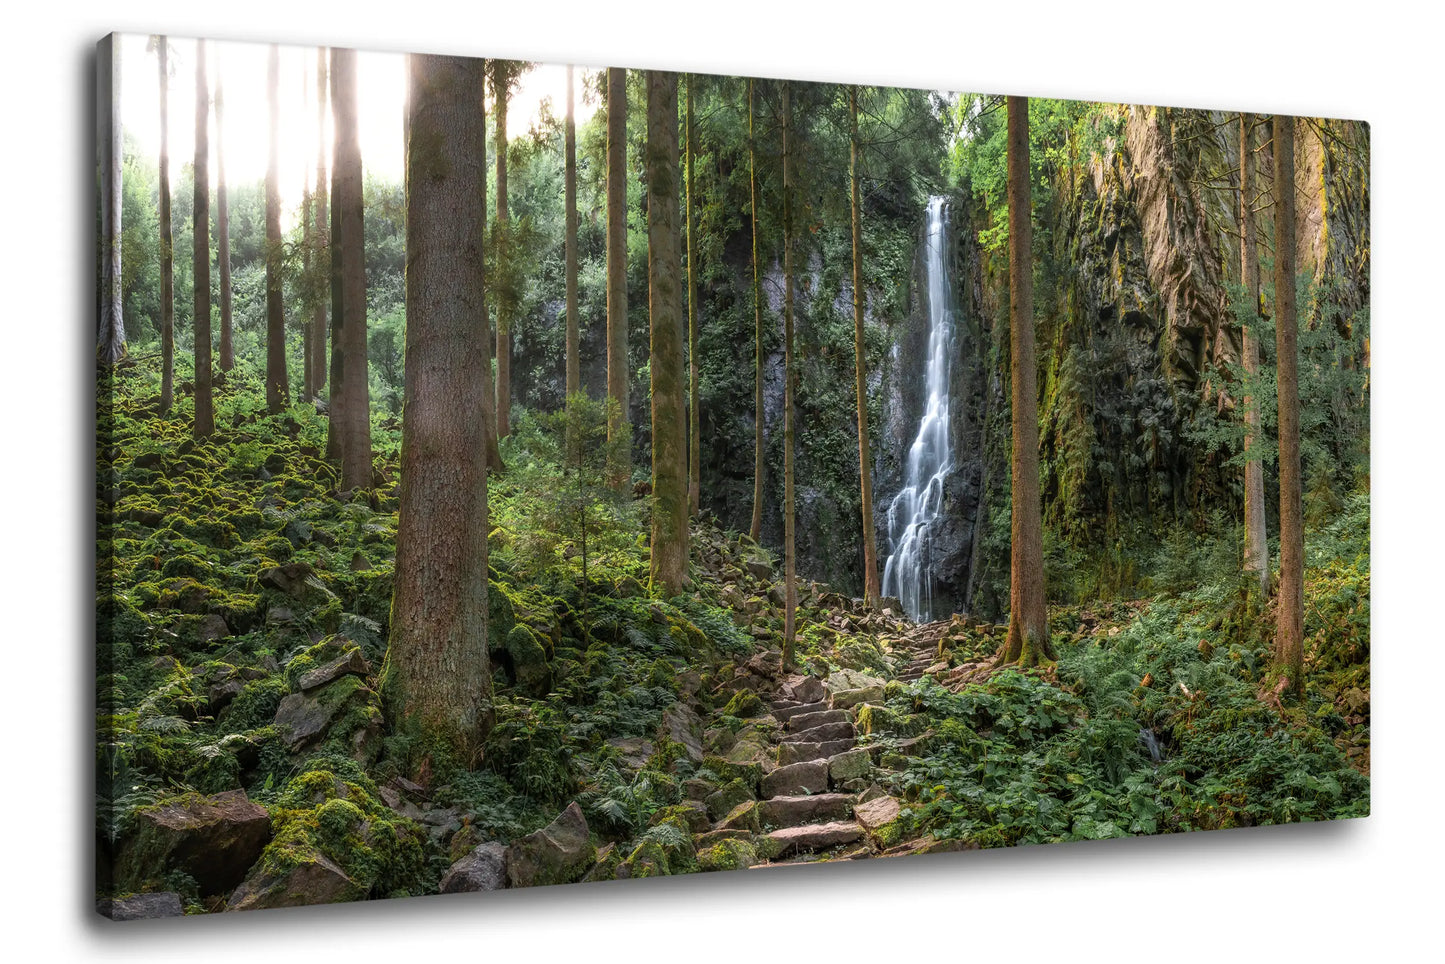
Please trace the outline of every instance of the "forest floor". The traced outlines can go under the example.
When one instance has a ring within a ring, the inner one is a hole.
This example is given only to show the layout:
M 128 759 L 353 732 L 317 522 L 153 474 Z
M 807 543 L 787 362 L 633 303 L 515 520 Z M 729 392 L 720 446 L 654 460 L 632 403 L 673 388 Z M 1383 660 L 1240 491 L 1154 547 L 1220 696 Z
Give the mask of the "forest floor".
M 1358 816 L 1369 813 L 1369 497 L 1356 495 L 1309 535 L 1306 595 L 1307 696 L 1281 704 L 1269 684 L 1270 607 L 1252 608 L 1233 580 L 1208 582 L 1178 592 L 1050 610 L 1058 661 L 1036 671 L 992 667 L 1004 628 L 962 617 L 918 626 L 809 582 L 801 585 L 795 667 L 781 666 L 781 578 L 768 551 L 704 518 L 694 523 L 689 592 L 667 600 L 646 593 L 646 542 L 623 533 L 628 550 L 596 563 L 585 588 L 567 551 L 541 564 L 518 548 L 540 499 L 521 472 L 494 487 L 489 643 L 499 658 L 493 704 L 496 722 L 478 760 L 461 764 L 390 731 L 375 682 L 384 658 L 395 549 L 398 423 L 375 419 L 376 488 L 343 498 L 323 457 L 326 421 L 305 405 L 267 417 L 254 379 L 236 373 L 218 395 L 216 436 L 193 443 L 185 394 L 168 418 L 154 412 L 154 378 L 123 366 L 99 414 L 97 613 L 97 893 L 105 913 L 124 918 L 414 895 Z M 529 459 L 525 426 L 503 451 L 513 465 Z

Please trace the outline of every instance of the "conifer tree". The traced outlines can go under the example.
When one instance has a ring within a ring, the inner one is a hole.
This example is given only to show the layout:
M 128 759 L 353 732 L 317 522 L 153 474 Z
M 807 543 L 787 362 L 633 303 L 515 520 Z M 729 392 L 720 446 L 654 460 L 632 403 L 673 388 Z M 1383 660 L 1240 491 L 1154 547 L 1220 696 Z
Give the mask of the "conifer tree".
M 195 387 L 194 422 L 193 432 L 196 440 L 208 438 L 214 431 L 214 414 L 212 394 L 212 359 L 210 293 L 208 135 L 209 95 L 206 66 L 206 44 L 199 39 L 196 44 L 195 89 L 195 132 L 193 218 L 193 320 Z
M 755 82 L 751 77 L 748 82 L 748 133 L 750 200 L 752 295 L 754 315 L 754 415 L 755 427 L 754 450 L 754 478 L 752 514 L 749 530 L 750 537 L 755 543 L 760 539 L 764 491 L 765 457 L 765 443 L 763 314 L 759 257 L 758 226 L 759 222 L 754 100 Z
M 566 393 L 568 397 L 581 390 L 580 375 L 577 276 L 578 269 L 577 240 L 578 221 L 576 180 L 577 176 L 574 107 L 574 68 L 570 64 L 567 68 L 567 96 L 564 139 L 565 143 L 565 285 L 566 311 Z
M 1303 697 L 1303 540 L 1297 335 L 1296 270 L 1296 210 L 1294 117 L 1277 115 L 1273 119 L 1275 220 L 1275 281 L 1280 510 L 1280 577 L 1275 648 L 1276 667 L 1289 679 L 1289 690 L 1297 697 Z
M 218 366 L 222 372 L 230 372 L 234 366 L 233 305 L 231 278 L 228 195 L 225 172 L 224 120 L 223 105 L 224 101 L 220 59 L 218 55 L 215 101 L 217 156 L 217 182 L 216 187 L 217 209 L 216 226 L 220 297 L 220 325 Z
M 1249 313 L 1243 332 L 1242 343 L 1243 366 L 1247 383 L 1254 387 L 1260 372 L 1258 332 L 1260 295 L 1259 261 L 1254 210 L 1253 116 L 1242 112 L 1239 117 L 1241 260 L 1241 276 Z M 1244 569 L 1257 577 L 1262 599 L 1268 595 L 1270 574 L 1268 545 L 1266 528 L 1263 461 L 1254 450 L 1259 441 L 1261 430 L 1261 415 L 1258 401 L 1252 387 L 1242 400 L 1246 428 L 1245 432 L 1244 503 L 1245 531 Z
M 609 441 L 628 431 L 630 370 L 628 340 L 626 135 L 627 119 L 626 70 L 609 66 L 607 70 L 606 254 L 607 354 L 607 374 L 608 396 L 616 403 L 609 411 Z M 630 454 L 624 453 L 615 473 L 616 484 L 623 488 L 631 477 Z
M 158 210 L 161 264 L 161 330 L 162 376 L 159 406 L 161 414 L 169 414 L 173 403 L 174 361 L 174 265 L 171 193 L 169 173 L 168 98 L 169 77 L 167 39 L 163 34 L 155 38 L 158 66 L 159 88 L 160 140 L 158 182 Z
M 287 374 L 282 272 L 283 250 L 280 223 L 279 146 L 279 48 L 274 43 L 269 50 L 267 73 L 267 92 L 269 127 L 269 148 L 265 190 L 265 220 L 266 242 L 265 256 L 267 333 L 266 396 L 268 412 L 279 414 L 289 404 L 289 387 Z
M 784 499 L 785 613 L 782 658 L 785 667 L 791 665 L 796 632 L 797 587 L 796 580 L 794 419 L 794 254 L 792 130 L 791 84 L 784 82 L 782 90 L 782 148 L 784 247 L 784 341 L 785 348 L 784 381 Z
M 867 605 L 876 606 L 880 599 L 880 591 L 875 530 L 872 505 L 872 482 L 866 390 L 865 326 L 865 290 L 863 280 L 860 171 L 859 166 L 861 148 L 858 128 L 857 85 L 849 87 L 851 214 L 853 269 L 853 288 L 856 414 L 858 426 L 858 435 L 864 569 L 864 597 Z

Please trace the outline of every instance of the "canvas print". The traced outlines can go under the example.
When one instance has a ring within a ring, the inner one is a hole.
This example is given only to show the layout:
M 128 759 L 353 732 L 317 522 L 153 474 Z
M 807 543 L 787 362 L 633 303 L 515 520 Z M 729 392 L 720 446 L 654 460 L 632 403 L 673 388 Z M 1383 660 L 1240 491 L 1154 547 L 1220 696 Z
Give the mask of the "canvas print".
M 904 857 L 968 850 L 1362 817 L 1370 801 L 1370 136 L 1362 121 L 445 56 L 114 34 L 97 49 L 96 902 L 101 914 L 131 919 Z

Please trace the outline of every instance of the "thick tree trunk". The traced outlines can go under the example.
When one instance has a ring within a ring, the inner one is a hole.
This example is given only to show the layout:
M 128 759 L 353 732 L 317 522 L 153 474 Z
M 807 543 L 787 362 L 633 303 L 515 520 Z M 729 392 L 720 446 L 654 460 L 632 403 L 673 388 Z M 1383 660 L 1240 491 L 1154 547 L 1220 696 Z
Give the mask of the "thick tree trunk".
M 279 48 L 273 44 L 269 50 L 267 73 L 267 92 L 269 127 L 269 150 L 265 189 L 265 219 L 266 241 L 265 257 L 267 336 L 266 393 L 268 413 L 279 414 L 289 403 L 289 392 L 286 357 L 282 270 L 283 249 L 280 222 L 279 157 Z
M 686 113 L 686 209 L 685 213 L 687 280 L 689 399 L 688 404 L 688 503 L 690 516 L 697 516 L 700 504 L 700 457 L 699 368 L 697 352 L 698 331 L 697 324 L 695 249 L 693 241 L 693 189 L 694 157 L 696 149 L 694 127 L 694 99 L 695 73 L 687 76 Z
M 580 390 L 579 329 L 577 295 L 577 273 L 578 269 L 577 240 L 578 223 L 576 189 L 576 147 L 574 109 L 574 68 L 570 64 L 567 69 L 567 98 L 564 139 L 565 143 L 565 280 L 566 316 L 566 392 L 569 397 Z
M 851 223 L 853 258 L 853 299 L 855 330 L 855 391 L 857 412 L 864 562 L 865 600 L 868 605 L 876 607 L 881 599 L 873 509 L 870 448 L 866 388 L 865 321 L 865 289 L 863 279 L 861 217 L 861 194 L 859 164 L 861 151 L 857 115 L 857 85 L 849 88 L 850 136 Z
M 1007 114 L 1011 369 L 1012 391 L 1011 568 L 1009 629 L 1001 663 L 1018 661 L 1022 666 L 1033 666 L 1055 658 L 1049 632 L 1044 584 L 1035 349 L 1032 280 L 1032 246 L 1028 98 L 1008 97 Z
M 511 244 L 508 236 L 509 224 L 507 170 L 507 114 L 510 78 L 510 65 L 508 61 L 493 60 L 493 87 L 495 99 L 495 139 L 497 150 L 496 166 L 497 224 L 502 246 L 507 247 Z M 510 372 L 512 341 L 509 314 L 505 299 L 498 299 L 497 308 L 496 352 L 497 368 L 496 393 L 496 429 L 499 440 L 510 434 Z
M 329 247 L 327 225 L 329 217 L 327 180 L 325 162 L 325 126 L 328 80 L 326 48 L 317 48 L 317 126 L 315 186 L 312 213 L 314 228 L 315 247 L 313 251 L 313 268 L 318 273 L 313 285 L 315 301 L 312 311 L 312 394 L 318 397 L 327 383 L 327 299 L 321 296 L 320 278 L 328 275 Z
M 97 139 L 101 218 L 100 277 L 97 360 L 105 366 L 112 366 L 125 355 L 126 345 L 122 306 L 123 302 L 121 248 L 122 222 L 122 124 L 120 112 L 121 64 L 118 35 L 111 35 L 97 44 Z
M 755 419 L 753 508 L 749 531 L 750 538 L 756 543 L 760 538 L 763 506 L 765 465 L 764 356 L 764 336 L 758 236 L 758 193 L 756 163 L 756 144 L 754 136 L 754 79 L 748 80 L 748 129 L 750 197 L 752 293 L 754 317 L 755 384 L 754 389 L 754 413 Z
M 354 50 L 333 48 L 331 64 L 331 93 L 335 139 L 332 175 L 332 243 L 333 350 L 331 377 L 333 382 L 328 453 L 334 441 L 341 470 L 341 491 L 372 486 L 369 396 L 367 364 L 362 165 L 357 124 L 356 55 Z
M 1260 371 L 1258 332 L 1260 293 L 1259 263 L 1254 210 L 1253 116 L 1243 112 L 1239 118 L 1241 259 L 1241 277 L 1249 307 L 1249 316 L 1242 335 L 1243 367 L 1250 390 L 1243 397 L 1245 425 L 1244 511 L 1245 527 L 1244 570 L 1257 578 L 1262 600 L 1269 593 L 1270 572 L 1266 525 L 1263 463 L 1256 450 L 1261 432 L 1261 416 L 1258 400 L 1253 393 Z
M 196 46 L 195 89 L 195 132 L 193 226 L 193 312 L 195 385 L 194 437 L 202 440 L 214 433 L 214 415 L 212 395 L 212 365 L 210 287 L 208 142 L 209 96 L 206 72 L 205 42 L 198 40 Z
M 628 338 L 626 131 L 627 121 L 626 71 L 620 68 L 607 68 L 606 255 L 607 349 L 607 374 L 608 396 L 616 405 L 609 415 L 608 433 L 609 441 L 630 430 Z M 623 463 L 614 469 L 614 481 L 619 488 L 626 487 L 631 477 L 630 452 L 622 451 Z
M 782 656 L 784 667 L 792 665 L 796 628 L 796 607 L 797 603 L 795 531 L 794 400 L 794 305 L 793 296 L 794 278 L 793 249 L 794 235 L 792 193 L 792 117 L 790 84 L 784 81 L 782 93 L 783 118 L 782 135 L 784 249 L 784 339 L 785 351 L 784 374 L 784 542 L 785 568 L 785 614 Z
M 234 366 L 233 323 L 229 230 L 229 212 L 224 160 L 225 156 L 223 113 L 223 87 L 220 74 L 220 63 L 218 58 L 215 103 L 217 151 L 217 212 L 216 225 L 220 296 L 219 368 L 224 372 L 230 372 Z
M 160 413 L 169 414 L 173 403 L 174 367 L 174 259 L 169 169 L 168 104 L 168 39 L 163 35 L 156 38 L 159 85 L 160 132 L 158 208 L 161 255 L 161 327 L 162 376 L 160 396 Z
M 392 724 L 445 744 L 460 764 L 469 766 L 490 724 L 490 677 L 488 653 L 488 532 L 485 427 L 489 410 L 476 371 L 486 362 L 486 350 L 475 330 L 484 284 L 484 123 L 474 104 L 483 68 L 479 59 L 412 54 L 410 63 L 406 301 L 407 316 L 401 477 L 395 585 L 389 646 L 382 675 L 382 689 Z
M 1277 381 L 1279 448 L 1280 524 L 1280 578 L 1275 649 L 1275 660 L 1280 671 L 1288 677 L 1291 691 L 1298 697 L 1303 697 L 1303 546 L 1297 341 L 1296 268 L 1296 194 L 1294 182 L 1294 117 L 1276 115 L 1273 122 L 1275 197 L 1275 273 Z
M 653 585 L 669 596 L 681 593 L 686 579 L 688 558 L 687 467 L 682 371 L 681 241 L 678 220 L 677 74 L 651 70 L 647 74 L 647 148 L 649 271 L 649 294 L 653 496 L 650 575 Z

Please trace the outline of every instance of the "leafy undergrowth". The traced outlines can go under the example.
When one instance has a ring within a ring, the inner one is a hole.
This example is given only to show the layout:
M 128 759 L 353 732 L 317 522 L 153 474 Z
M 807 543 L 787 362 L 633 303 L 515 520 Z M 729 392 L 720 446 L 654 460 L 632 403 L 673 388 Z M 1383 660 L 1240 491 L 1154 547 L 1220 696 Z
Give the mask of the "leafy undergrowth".
M 888 688 L 887 721 L 873 738 L 887 746 L 929 730 L 925 753 L 894 760 L 893 789 L 908 801 L 896 833 L 960 838 L 979 846 L 998 846 L 1367 816 L 1369 809 L 1369 595 L 1368 498 L 1360 495 L 1306 545 L 1306 696 L 1298 704 L 1273 698 L 1269 661 L 1274 605 L 1257 612 L 1233 585 L 1213 585 L 1099 615 L 1076 609 L 1055 611 L 1051 621 L 1060 653 L 1053 672 L 1025 674 L 1008 669 L 954 694 L 930 679 Z

